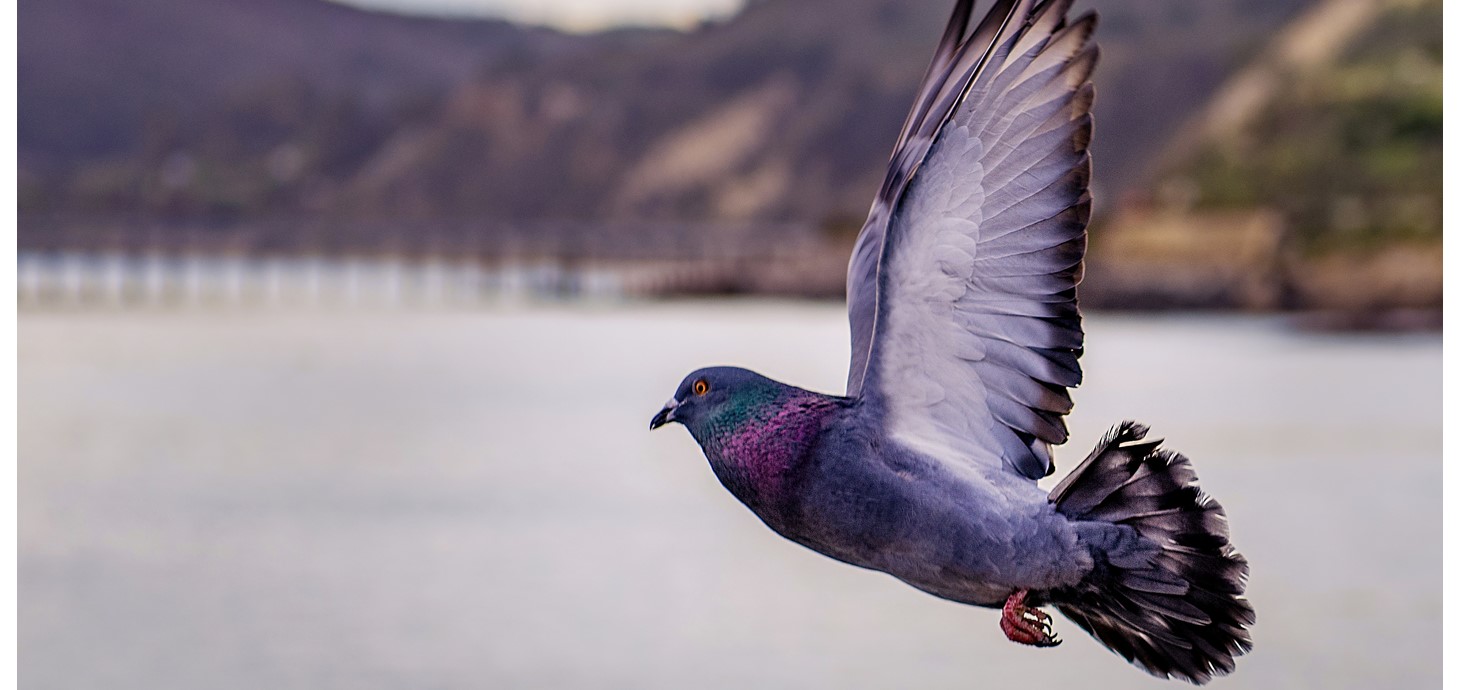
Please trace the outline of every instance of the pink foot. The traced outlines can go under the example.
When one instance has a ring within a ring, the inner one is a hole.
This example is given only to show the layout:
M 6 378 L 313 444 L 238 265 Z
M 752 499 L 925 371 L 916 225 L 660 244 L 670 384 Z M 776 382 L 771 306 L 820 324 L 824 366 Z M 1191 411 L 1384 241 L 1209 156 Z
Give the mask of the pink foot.
M 1002 610 L 1001 629 L 1009 640 L 1019 643 L 1039 647 L 1051 647 L 1059 645 L 1061 641 L 1052 632 L 1049 616 L 1037 608 L 1025 606 L 1024 602 L 1028 594 L 1028 590 L 1019 590 L 1009 596 Z

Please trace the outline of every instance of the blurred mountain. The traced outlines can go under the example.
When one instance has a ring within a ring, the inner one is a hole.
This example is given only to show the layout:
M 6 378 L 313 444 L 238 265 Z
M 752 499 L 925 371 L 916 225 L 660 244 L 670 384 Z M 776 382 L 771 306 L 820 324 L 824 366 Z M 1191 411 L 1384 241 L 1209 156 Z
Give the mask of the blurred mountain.
M 1292 307 L 1340 310 L 1351 324 L 1377 325 L 1382 315 L 1397 309 L 1435 309 L 1442 302 L 1442 0 L 1319 0 L 1288 25 L 1259 56 L 1224 85 L 1157 157 L 1159 174 L 1146 195 L 1128 197 L 1092 236 L 1086 302 L 1106 305 Z M 1437 309 L 1419 321 L 1437 324 Z
M 788 220 L 840 227 L 858 225 L 881 175 L 894 137 L 950 6 L 946 0 L 757 0 L 733 17 L 686 32 L 628 30 L 581 36 L 496 22 L 413 18 L 366 12 L 317 0 L 21 0 L 19 7 L 20 190 L 22 217 L 68 215 L 227 219 L 306 216 L 342 219 Z M 1176 130 L 1308 0 L 1090 0 L 1081 4 L 1101 13 L 1095 156 L 1100 204 L 1140 184 Z
M 151 121 L 172 119 L 203 130 L 202 119 L 222 117 L 284 83 L 357 102 L 362 109 L 385 108 L 408 98 L 436 98 L 469 77 L 483 62 L 507 60 L 518 54 L 551 54 L 587 41 L 575 37 L 493 21 L 448 21 L 367 13 L 326 2 L 290 0 L 22 0 L 18 9 L 21 28 L 18 47 L 21 148 L 26 157 L 45 162 L 131 154 L 144 144 Z
M 1284 55 L 1263 62 L 1262 70 L 1250 69 L 1215 100 L 1199 124 L 1201 136 L 1190 137 L 1165 177 L 1173 195 L 1197 208 L 1270 207 L 1282 212 L 1298 248 L 1310 253 L 1404 241 L 1439 242 L 1441 227 L 1442 108 L 1442 0 L 1324 0 L 1316 12 L 1286 38 Z

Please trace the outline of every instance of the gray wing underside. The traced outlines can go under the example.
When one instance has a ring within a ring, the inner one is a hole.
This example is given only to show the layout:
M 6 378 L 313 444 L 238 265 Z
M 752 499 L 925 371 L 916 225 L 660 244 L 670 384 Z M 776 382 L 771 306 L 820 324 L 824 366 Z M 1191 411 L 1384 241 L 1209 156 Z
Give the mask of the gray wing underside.
M 1048 446 L 1068 439 L 1063 417 L 1072 407 L 1067 389 L 1080 383 L 1083 336 L 1074 291 L 1081 274 L 1089 209 L 1090 75 L 1098 53 L 1091 41 L 1094 15 L 1066 21 L 1071 0 L 1004 0 L 973 26 L 972 3 L 959 1 L 900 136 L 886 178 L 854 250 L 847 280 L 853 349 L 847 395 L 877 400 L 885 411 L 890 433 L 941 458 L 1007 468 L 1035 480 L 1053 471 Z

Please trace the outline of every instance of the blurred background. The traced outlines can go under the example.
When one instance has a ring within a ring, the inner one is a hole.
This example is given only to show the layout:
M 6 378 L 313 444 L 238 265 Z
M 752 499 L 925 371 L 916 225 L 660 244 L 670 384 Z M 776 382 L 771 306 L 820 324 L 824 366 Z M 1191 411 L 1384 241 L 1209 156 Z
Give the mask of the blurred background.
M 744 365 L 815 390 L 841 391 L 848 350 L 842 293 L 846 259 L 952 0 L 20 0 L 19 9 L 20 682 L 23 688 L 948 687 L 1037 681 L 1117 688 L 1159 686 L 1063 621 L 1059 651 L 1020 649 L 1002 640 L 995 614 L 949 604 L 778 540 L 718 486 L 686 433 L 643 429 L 684 373 L 711 362 Z M 1079 0 L 1099 14 L 1093 222 L 1086 282 L 1087 369 L 1060 469 L 1070 468 L 1112 423 L 1137 417 L 1194 460 L 1207 488 L 1228 506 L 1238 546 L 1251 558 L 1257 648 L 1221 686 L 1357 688 L 1439 684 L 1441 0 Z

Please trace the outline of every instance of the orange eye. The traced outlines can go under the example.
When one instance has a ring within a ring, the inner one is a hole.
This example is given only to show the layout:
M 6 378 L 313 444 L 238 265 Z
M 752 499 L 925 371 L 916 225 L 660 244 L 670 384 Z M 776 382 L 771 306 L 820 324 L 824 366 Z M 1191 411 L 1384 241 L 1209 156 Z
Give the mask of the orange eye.
M 702 396 L 709 391 L 709 385 L 703 378 L 694 382 L 692 386 L 692 390 L 694 394 Z

